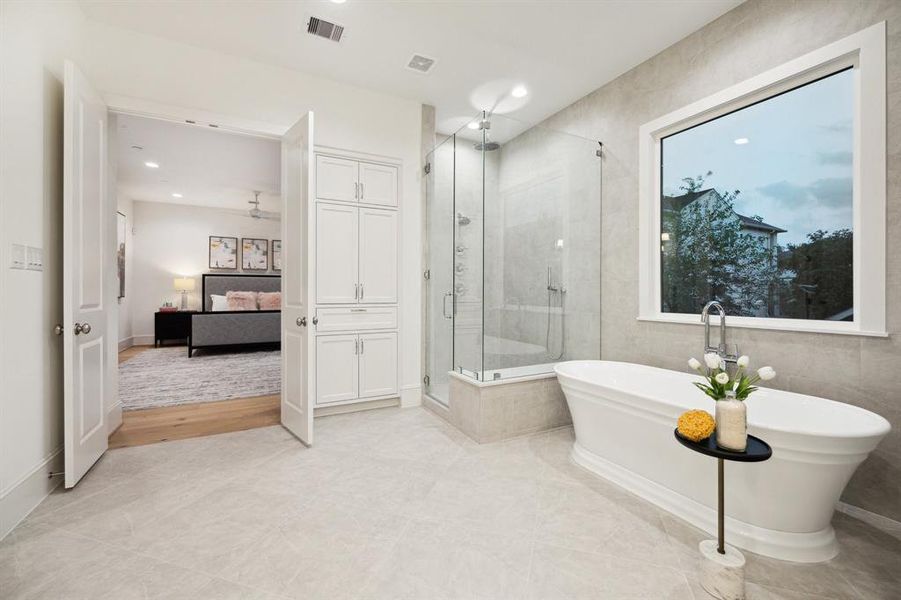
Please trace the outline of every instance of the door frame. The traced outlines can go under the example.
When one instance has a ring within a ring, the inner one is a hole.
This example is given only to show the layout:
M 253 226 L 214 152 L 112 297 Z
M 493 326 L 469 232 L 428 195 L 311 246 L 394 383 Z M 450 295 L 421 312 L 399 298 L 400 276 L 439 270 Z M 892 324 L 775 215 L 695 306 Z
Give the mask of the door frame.
M 110 126 L 109 130 L 111 135 L 115 137 L 118 115 L 128 115 L 186 125 L 201 126 L 215 124 L 214 130 L 229 134 L 243 135 L 268 139 L 281 142 L 283 134 L 278 132 L 279 127 L 269 123 L 257 122 L 214 113 L 207 111 L 169 105 L 164 105 L 138 98 L 110 95 L 106 100 Z M 106 409 L 107 433 L 110 437 L 122 424 L 122 405 L 118 400 L 114 405 Z M 116 191 L 118 168 L 110 174 L 109 188 L 111 193 L 115 195 L 115 204 L 118 209 L 118 195 Z M 119 362 L 111 360 L 109 368 L 115 370 L 116 389 L 118 388 Z M 112 298 L 117 317 L 121 308 L 116 298 Z M 116 352 L 118 355 L 118 328 L 116 333 Z M 110 144 L 109 153 L 114 154 L 115 148 Z M 107 219 L 115 219 L 115 210 L 112 215 L 107 215 Z M 108 136 L 111 144 L 116 139 Z M 118 324 L 118 318 L 112 322 Z

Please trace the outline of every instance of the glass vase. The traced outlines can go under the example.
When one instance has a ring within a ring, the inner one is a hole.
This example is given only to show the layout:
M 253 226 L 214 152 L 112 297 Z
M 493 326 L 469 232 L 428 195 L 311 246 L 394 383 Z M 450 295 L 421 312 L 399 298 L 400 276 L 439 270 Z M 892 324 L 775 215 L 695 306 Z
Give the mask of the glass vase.
M 745 402 L 737 399 L 725 399 L 716 401 L 715 407 L 716 435 L 716 442 L 719 447 L 732 451 L 743 452 L 747 445 L 747 408 Z

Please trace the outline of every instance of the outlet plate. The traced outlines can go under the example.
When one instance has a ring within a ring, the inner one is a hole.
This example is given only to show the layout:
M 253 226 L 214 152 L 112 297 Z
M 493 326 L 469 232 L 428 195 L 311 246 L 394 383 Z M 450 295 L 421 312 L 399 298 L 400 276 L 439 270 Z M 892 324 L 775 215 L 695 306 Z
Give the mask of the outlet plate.
M 19 244 L 11 244 L 10 263 L 10 269 L 25 269 L 27 261 L 26 250 L 26 246 Z
M 26 253 L 27 270 L 39 271 L 43 271 L 43 248 L 28 246 Z

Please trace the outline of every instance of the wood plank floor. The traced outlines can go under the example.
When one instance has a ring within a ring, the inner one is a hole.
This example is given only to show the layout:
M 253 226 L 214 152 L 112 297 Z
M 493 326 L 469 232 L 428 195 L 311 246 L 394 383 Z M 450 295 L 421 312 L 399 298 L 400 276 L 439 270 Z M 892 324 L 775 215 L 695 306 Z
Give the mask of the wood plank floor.
M 124 362 L 145 351 L 153 348 L 153 346 L 147 345 L 139 345 L 130 347 L 118 353 L 118 364 L 122 364 Z
M 256 397 L 165 407 L 123 412 L 123 425 L 110 436 L 109 448 L 119 448 L 156 443 L 165 441 L 205 436 L 275 425 L 280 422 L 280 395 L 268 395 Z

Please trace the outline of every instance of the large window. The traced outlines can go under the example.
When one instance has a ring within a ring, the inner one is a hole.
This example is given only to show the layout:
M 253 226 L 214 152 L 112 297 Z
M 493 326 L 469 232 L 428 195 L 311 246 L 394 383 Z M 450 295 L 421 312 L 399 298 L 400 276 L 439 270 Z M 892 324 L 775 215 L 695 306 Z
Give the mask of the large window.
M 885 216 L 886 160 L 885 23 L 880 23 L 643 125 L 639 132 L 639 319 L 696 324 L 703 305 L 713 299 L 723 304 L 732 325 L 744 327 L 885 336 Z
M 698 313 L 711 298 L 720 301 L 730 315 L 847 321 L 853 321 L 853 239 L 854 69 L 848 68 L 661 139 L 661 310 L 665 313 Z

